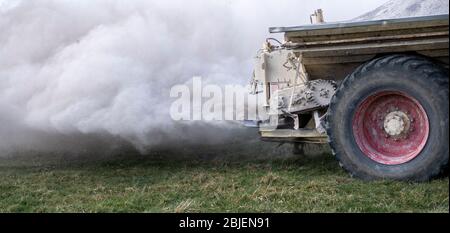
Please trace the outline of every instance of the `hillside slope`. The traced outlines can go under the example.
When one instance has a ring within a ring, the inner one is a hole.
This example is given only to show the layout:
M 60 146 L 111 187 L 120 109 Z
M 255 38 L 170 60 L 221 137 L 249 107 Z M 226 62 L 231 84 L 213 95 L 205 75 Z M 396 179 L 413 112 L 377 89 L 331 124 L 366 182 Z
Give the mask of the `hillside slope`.
M 385 19 L 411 17 L 432 15 L 447 14 L 449 13 L 449 0 L 392 0 L 373 10 L 358 17 L 353 21 L 361 21 L 383 19 Z

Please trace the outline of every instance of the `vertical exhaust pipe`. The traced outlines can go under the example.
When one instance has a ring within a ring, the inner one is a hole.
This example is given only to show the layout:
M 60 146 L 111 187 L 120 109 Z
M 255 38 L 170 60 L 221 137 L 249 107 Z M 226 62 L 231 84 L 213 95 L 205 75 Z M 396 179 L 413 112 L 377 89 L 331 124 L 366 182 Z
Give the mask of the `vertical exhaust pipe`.
M 314 13 L 310 15 L 310 18 L 311 24 L 318 24 L 326 22 L 324 20 L 323 12 L 322 9 L 316 9 Z

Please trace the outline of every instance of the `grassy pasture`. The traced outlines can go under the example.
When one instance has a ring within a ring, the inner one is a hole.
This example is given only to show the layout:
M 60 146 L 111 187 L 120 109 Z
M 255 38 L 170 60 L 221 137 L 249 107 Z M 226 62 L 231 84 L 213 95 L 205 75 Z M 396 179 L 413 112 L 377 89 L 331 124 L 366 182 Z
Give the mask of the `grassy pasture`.
M 198 157 L 167 156 L 166 152 L 153 153 L 147 156 L 131 155 L 118 155 L 93 159 L 52 155 L 17 156 L 0 158 L 0 212 L 449 212 L 449 180 L 447 175 L 427 183 L 411 183 L 387 181 L 365 182 L 351 178 L 340 168 L 332 156 L 326 153 L 314 156 L 292 156 L 284 158 L 257 158 L 235 159 L 240 157 L 234 151 L 234 159 L 205 159 Z

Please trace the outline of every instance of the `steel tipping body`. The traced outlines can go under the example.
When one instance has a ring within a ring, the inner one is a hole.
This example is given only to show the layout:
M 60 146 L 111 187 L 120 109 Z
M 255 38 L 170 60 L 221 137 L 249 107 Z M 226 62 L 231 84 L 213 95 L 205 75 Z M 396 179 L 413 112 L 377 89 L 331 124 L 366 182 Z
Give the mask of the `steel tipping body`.
M 342 79 L 359 65 L 381 54 L 400 53 L 417 53 L 437 60 L 448 66 L 449 62 L 449 15 L 435 15 L 437 16 L 414 17 L 408 18 L 355 22 L 328 23 L 293 27 L 275 27 L 268 29 L 272 33 L 285 33 L 286 48 L 294 50 L 302 55 L 304 66 L 312 79 Z

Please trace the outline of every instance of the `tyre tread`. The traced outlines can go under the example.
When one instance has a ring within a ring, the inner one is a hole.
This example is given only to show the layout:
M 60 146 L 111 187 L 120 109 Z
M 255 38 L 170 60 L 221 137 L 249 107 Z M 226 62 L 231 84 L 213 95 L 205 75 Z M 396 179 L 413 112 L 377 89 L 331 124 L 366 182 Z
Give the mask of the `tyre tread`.
M 343 94 L 354 81 L 368 72 L 372 70 L 388 66 L 393 67 L 399 67 L 405 71 L 418 72 L 422 73 L 425 78 L 429 80 L 428 86 L 430 85 L 437 90 L 441 90 L 436 94 L 441 98 L 448 99 L 449 90 L 448 89 L 449 81 L 448 77 L 443 76 L 442 72 L 449 74 L 447 70 L 424 57 L 413 55 L 396 54 L 377 58 L 359 67 L 352 73 L 346 77 L 338 88 L 335 94 L 332 98 L 329 107 L 325 126 L 328 136 L 329 143 L 334 155 L 339 162 L 339 165 L 353 177 L 354 176 L 367 180 L 373 180 L 374 178 L 363 172 L 358 171 L 358 169 L 342 161 L 342 153 L 335 143 L 336 139 L 332 129 L 333 121 L 333 116 L 337 113 L 336 104 L 341 99 Z M 427 172 L 426 176 L 420 177 L 413 177 L 412 180 L 417 181 L 426 181 L 440 174 L 448 164 L 448 157 L 433 169 Z

